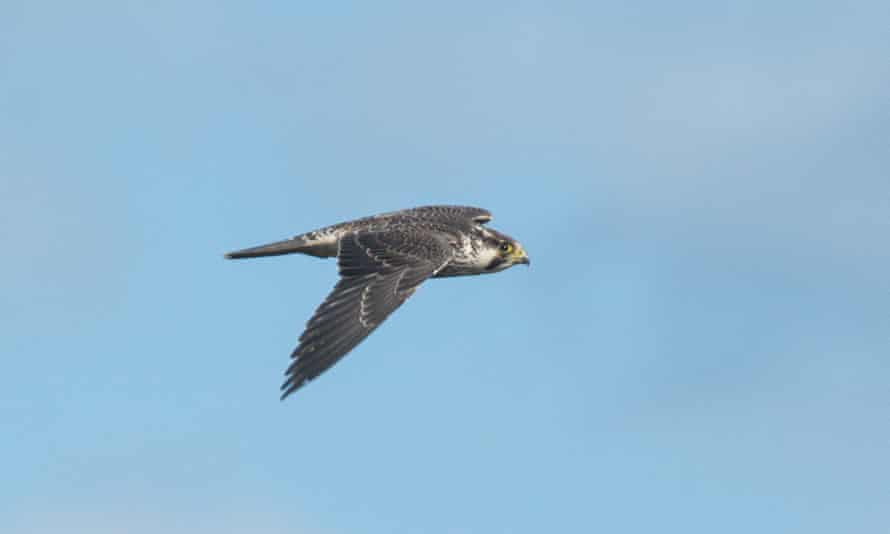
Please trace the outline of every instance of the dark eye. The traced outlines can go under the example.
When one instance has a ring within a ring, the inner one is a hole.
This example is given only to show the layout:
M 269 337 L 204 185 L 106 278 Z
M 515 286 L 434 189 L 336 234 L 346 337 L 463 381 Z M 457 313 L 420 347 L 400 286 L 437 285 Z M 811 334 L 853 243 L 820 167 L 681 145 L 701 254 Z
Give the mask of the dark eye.
M 503 252 L 508 253 L 512 251 L 513 247 L 510 243 L 509 243 L 505 241 L 500 243 L 499 249 Z

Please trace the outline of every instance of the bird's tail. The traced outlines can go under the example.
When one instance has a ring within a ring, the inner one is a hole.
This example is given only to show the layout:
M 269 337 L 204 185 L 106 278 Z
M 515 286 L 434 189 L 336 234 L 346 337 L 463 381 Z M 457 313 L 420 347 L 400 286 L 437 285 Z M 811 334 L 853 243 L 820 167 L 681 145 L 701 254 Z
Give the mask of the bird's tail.
M 225 258 L 230 259 L 238 259 L 280 255 L 302 252 L 306 252 L 308 242 L 301 236 L 297 236 L 293 238 L 231 252 L 225 254 Z
M 338 235 L 331 227 L 313 231 L 295 236 L 289 239 L 231 252 L 224 255 L 228 259 L 239 259 L 281 255 L 293 253 L 300 253 L 322 258 L 338 256 Z

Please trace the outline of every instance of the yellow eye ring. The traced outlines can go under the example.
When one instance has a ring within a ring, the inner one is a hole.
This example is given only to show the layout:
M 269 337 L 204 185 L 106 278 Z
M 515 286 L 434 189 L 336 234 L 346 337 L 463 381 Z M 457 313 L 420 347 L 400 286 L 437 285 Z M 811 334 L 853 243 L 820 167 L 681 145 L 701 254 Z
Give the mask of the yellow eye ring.
M 505 241 L 500 244 L 499 248 L 502 252 L 507 253 L 509 253 L 513 251 L 513 245 Z

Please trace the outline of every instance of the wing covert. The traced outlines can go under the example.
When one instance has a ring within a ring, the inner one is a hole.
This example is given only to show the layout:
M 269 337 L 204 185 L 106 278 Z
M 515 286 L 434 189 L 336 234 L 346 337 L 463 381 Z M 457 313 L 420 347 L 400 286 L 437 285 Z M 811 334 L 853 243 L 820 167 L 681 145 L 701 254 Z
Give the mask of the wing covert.
M 492 215 L 490 211 L 482 208 L 467 206 L 438 205 L 436 206 L 426 206 L 414 208 L 405 211 L 423 216 L 429 216 L 435 218 L 469 221 L 481 224 L 487 223 L 492 220 Z
M 453 252 L 444 236 L 407 230 L 392 230 L 384 232 L 361 232 L 349 234 L 340 239 L 338 246 L 338 265 L 341 278 L 326 299 L 316 310 L 299 339 L 300 343 L 291 356 L 293 360 L 286 373 L 287 378 L 282 387 L 282 399 L 286 397 L 328 369 L 363 340 L 413 293 L 418 285 L 437 272 L 451 259 Z

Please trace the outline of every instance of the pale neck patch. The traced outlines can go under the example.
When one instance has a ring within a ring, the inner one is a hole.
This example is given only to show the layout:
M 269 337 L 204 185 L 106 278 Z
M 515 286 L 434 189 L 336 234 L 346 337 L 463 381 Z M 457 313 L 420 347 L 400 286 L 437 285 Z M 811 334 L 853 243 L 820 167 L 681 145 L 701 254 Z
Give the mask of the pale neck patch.
M 490 247 L 484 247 L 479 250 L 474 262 L 475 265 L 483 269 L 487 268 L 492 262 L 494 260 L 500 256 L 499 252 L 495 249 Z M 497 266 L 494 270 L 500 270 L 505 267 Z

